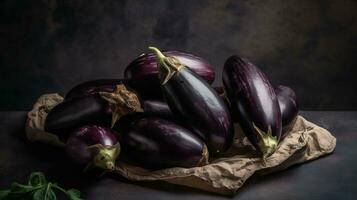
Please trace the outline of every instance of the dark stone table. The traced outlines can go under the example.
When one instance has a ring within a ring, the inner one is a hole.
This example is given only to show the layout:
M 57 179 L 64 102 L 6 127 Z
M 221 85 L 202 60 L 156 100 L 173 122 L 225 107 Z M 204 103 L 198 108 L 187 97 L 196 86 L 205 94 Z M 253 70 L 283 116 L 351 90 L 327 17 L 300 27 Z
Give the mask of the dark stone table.
M 0 112 L 0 189 L 7 188 L 14 181 L 24 182 L 27 176 L 33 171 L 43 171 L 50 180 L 58 183 L 66 188 L 74 187 L 81 190 L 85 199 L 103 199 L 107 200 L 116 199 L 153 199 L 157 200 L 164 199 L 177 199 L 181 200 L 188 199 L 228 199 L 221 196 L 181 186 L 158 182 L 132 183 L 114 175 L 105 175 L 101 177 L 94 177 L 81 173 L 79 168 L 68 161 L 61 150 L 44 145 L 29 143 L 24 136 L 24 124 L 26 117 L 26 112 Z M 241 200 L 268 199 L 278 200 L 297 199 L 307 199 L 312 200 L 316 199 L 331 200 L 341 199 L 346 200 L 353 200 L 357 199 L 357 153 L 357 112 L 327 111 L 303 111 L 301 115 L 313 122 L 329 130 L 337 139 L 337 147 L 333 154 L 305 164 L 292 167 L 284 171 L 265 176 L 254 176 L 250 179 L 246 183 L 233 198 Z

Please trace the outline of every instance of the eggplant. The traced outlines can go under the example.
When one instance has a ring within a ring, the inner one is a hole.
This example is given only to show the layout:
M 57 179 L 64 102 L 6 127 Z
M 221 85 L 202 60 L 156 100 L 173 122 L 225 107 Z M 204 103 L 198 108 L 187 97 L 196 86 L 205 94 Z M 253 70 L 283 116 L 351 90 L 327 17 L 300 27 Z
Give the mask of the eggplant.
M 66 94 L 65 99 L 66 100 L 82 96 L 95 94 L 97 93 L 104 92 L 113 93 L 117 85 L 122 84 L 127 85 L 125 79 L 96 79 L 98 80 L 93 80 L 85 82 L 79 84 L 74 87 Z M 159 116 L 168 119 L 173 119 L 173 115 L 171 111 L 166 102 L 158 100 L 153 100 L 147 99 L 149 100 L 141 99 L 140 103 L 146 115 L 155 116 Z M 136 93 L 132 89 L 131 92 Z
M 85 95 L 89 95 L 101 92 L 113 92 L 115 89 L 116 85 L 122 84 L 126 85 L 126 80 L 122 79 L 96 79 L 98 80 L 93 80 L 84 82 L 77 85 L 70 89 L 65 96 L 65 100 L 68 100 L 77 97 Z
M 154 100 L 146 100 L 141 103 L 141 104 L 143 108 L 144 112 L 139 112 L 124 116 L 120 119 L 118 121 L 115 125 L 114 129 L 119 131 L 117 132 L 127 132 L 130 127 L 129 126 L 131 122 L 144 117 L 158 117 L 172 121 L 176 123 L 180 123 L 175 118 L 169 107 L 166 102 Z
M 97 93 L 87 94 L 66 100 L 54 107 L 48 114 L 45 121 L 45 130 L 49 132 L 62 136 L 65 140 L 68 135 L 68 133 L 79 127 L 86 125 L 101 125 L 107 127 L 112 127 L 120 117 L 137 112 L 142 112 L 141 104 L 136 94 L 128 90 L 123 83 L 115 86 L 114 91 L 108 92 L 100 91 Z
M 223 84 L 232 109 L 237 113 L 238 122 L 246 136 L 255 147 L 255 148 L 261 152 L 264 158 L 268 157 L 275 152 L 276 149 L 281 136 L 282 128 L 282 122 L 278 99 L 272 86 L 265 74 L 257 67 L 246 59 L 235 56 L 230 56 L 224 64 L 223 75 Z
M 298 115 L 299 106 L 298 104 L 296 95 L 294 91 L 290 88 L 286 86 L 280 85 L 274 88 L 276 94 L 278 99 L 281 114 L 282 120 L 282 125 L 283 127 L 287 126 L 293 122 L 296 118 Z
M 297 117 L 299 108 L 296 95 L 294 91 L 290 88 L 286 86 L 280 85 L 275 87 L 274 86 L 274 90 L 278 99 L 279 106 L 281 114 L 282 122 L 282 126 L 283 128 L 291 124 L 296 118 Z M 225 101 L 227 106 L 230 108 L 230 104 L 227 98 L 223 87 L 213 87 L 217 92 L 224 100 Z M 231 113 L 232 118 L 234 122 L 238 122 L 237 114 L 234 109 L 229 109 Z
M 102 98 L 99 94 L 94 94 L 92 95 L 83 96 L 64 101 L 54 107 L 48 114 L 46 118 L 44 127 L 45 131 L 56 134 L 60 136 L 64 139 L 68 137 L 70 133 L 76 129 L 85 125 L 95 125 L 110 126 L 112 117 L 111 116 L 112 113 L 107 101 Z
M 120 145 L 113 131 L 107 128 L 99 126 L 93 125 L 86 125 L 75 130 L 70 136 L 67 141 L 66 146 L 66 152 L 69 158 L 75 162 L 81 165 L 87 165 L 86 169 L 93 167 L 95 167 L 110 171 L 115 169 L 115 162 L 120 152 Z
M 157 64 L 154 53 L 149 53 L 147 54 L 143 54 L 130 63 L 125 70 L 124 77 L 129 80 L 128 82 L 130 86 L 140 94 L 143 98 L 148 99 L 162 99 L 162 94 L 160 88 L 159 71 L 157 67 Z M 174 57 L 187 66 L 201 77 L 210 84 L 214 81 L 215 77 L 215 73 L 213 67 L 204 59 L 194 55 L 178 51 L 164 51 L 165 55 Z
M 174 120 L 174 116 L 169 107 L 167 103 L 162 101 L 152 100 L 146 100 L 142 102 L 144 113 L 148 116 L 156 116 L 167 119 Z
M 117 85 L 122 84 L 127 85 L 125 79 L 96 79 L 98 80 L 93 80 L 81 83 L 72 88 L 65 96 L 65 100 L 73 99 L 74 98 L 88 95 L 92 95 L 97 93 L 104 92 L 113 93 Z M 146 100 L 144 99 L 139 102 L 142 106 L 144 111 L 147 115 L 158 116 L 169 119 L 173 119 L 173 116 L 166 102 L 158 100 L 149 100 L 151 99 Z M 136 92 L 131 90 L 134 94 Z
M 165 99 L 168 104 L 170 109 L 177 119 L 180 119 L 185 126 L 192 130 L 205 141 L 211 155 L 217 155 L 227 150 L 232 144 L 234 132 L 233 129 L 233 124 L 228 110 L 224 102 L 209 84 L 203 79 L 183 64 L 177 59 L 175 57 L 163 55 L 157 48 L 149 47 L 149 49 L 155 53 L 159 69 L 161 86 Z
M 68 99 L 54 107 L 48 114 L 45 121 L 45 130 L 48 132 L 58 134 L 62 139 L 66 140 L 70 132 L 79 127 L 89 124 L 101 125 L 102 126 L 109 127 L 113 126 L 117 119 L 126 115 L 132 114 L 139 111 L 135 107 L 124 110 L 125 106 L 120 107 L 121 115 L 120 113 L 116 119 L 115 108 L 113 114 L 113 109 L 109 102 L 101 97 L 99 93 L 95 93 L 91 94 L 82 94 L 85 96 L 77 96 L 77 97 Z M 174 118 L 167 104 L 161 101 L 147 100 L 139 103 L 139 106 L 143 106 L 143 115 L 148 116 L 157 116 L 173 120 Z M 136 102 L 135 97 L 133 102 Z M 101 90 L 96 92 L 102 92 Z
M 203 141 L 193 133 L 179 125 L 171 121 L 156 117 L 142 117 L 134 120 L 129 123 L 129 128 L 125 131 L 121 130 L 119 137 L 120 143 L 122 147 L 122 154 L 137 165 L 149 169 L 159 169 L 173 167 L 183 167 L 187 168 L 201 166 L 207 164 L 209 155 L 207 148 Z

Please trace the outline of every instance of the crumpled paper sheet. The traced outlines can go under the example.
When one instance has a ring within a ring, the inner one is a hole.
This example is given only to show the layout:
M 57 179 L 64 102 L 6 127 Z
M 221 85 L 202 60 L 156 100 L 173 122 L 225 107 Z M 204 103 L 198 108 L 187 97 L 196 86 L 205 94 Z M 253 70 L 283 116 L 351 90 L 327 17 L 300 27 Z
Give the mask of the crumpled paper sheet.
M 243 135 L 238 125 L 235 126 L 236 133 L 236 137 L 232 148 L 222 157 L 210 160 L 210 164 L 202 167 L 188 168 L 170 168 L 161 170 L 151 171 L 138 167 L 129 165 L 125 163 L 118 161 L 114 172 L 132 181 L 152 181 L 159 180 L 200 189 L 211 192 L 227 195 L 234 194 L 239 188 L 243 186 L 244 182 L 255 173 L 266 174 L 285 169 L 292 165 L 308 161 L 330 153 L 335 149 L 336 143 L 336 139 L 329 131 L 310 122 L 300 116 L 295 121 L 284 134 L 276 152 L 264 161 L 261 159 L 252 146 Z M 43 131 L 44 120 L 49 109 L 63 100 L 58 94 L 47 94 L 41 96 L 34 106 L 33 110 L 29 112 L 26 128 L 27 136 L 31 141 L 37 141 L 49 143 L 57 145 L 64 145 L 53 135 Z
M 45 119 L 46 119 L 48 113 L 52 108 L 58 104 L 63 101 L 63 97 L 56 93 L 57 94 L 45 94 L 39 97 L 35 104 L 34 104 L 32 109 L 27 115 L 27 119 L 25 128 L 26 132 L 26 135 L 29 140 L 34 142 L 37 141 L 49 144 L 56 146 L 65 146 L 65 144 L 54 134 L 49 133 L 44 130 Z

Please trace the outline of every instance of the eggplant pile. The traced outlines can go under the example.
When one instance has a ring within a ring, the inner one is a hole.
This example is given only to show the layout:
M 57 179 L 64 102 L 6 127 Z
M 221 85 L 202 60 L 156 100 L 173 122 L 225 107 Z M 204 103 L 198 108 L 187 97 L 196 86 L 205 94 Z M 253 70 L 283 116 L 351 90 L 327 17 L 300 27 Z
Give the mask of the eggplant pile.
M 211 154 L 218 154 L 227 150 L 230 146 L 233 140 L 234 133 L 233 128 L 233 124 L 228 109 L 223 101 L 211 86 L 199 76 L 174 57 L 163 55 L 157 48 L 151 47 L 149 49 L 155 53 L 158 64 L 161 88 L 165 99 L 173 113 L 180 119 L 181 119 L 186 126 L 190 128 L 205 141 Z
M 223 87 L 212 87 L 211 85 L 215 78 L 215 73 L 211 65 L 204 59 L 194 55 L 177 51 L 161 51 L 154 47 L 149 47 L 151 53 L 143 54 L 130 63 L 125 70 L 123 79 L 102 79 L 86 81 L 75 86 L 66 93 L 64 101 L 50 110 L 46 118 L 44 127 L 45 131 L 56 135 L 66 143 L 66 152 L 71 160 L 88 168 L 96 167 L 108 171 L 115 169 L 115 163 L 119 160 L 148 169 L 154 170 L 172 167 L 196 167 L 208 164 L 210 157 L 219 157 L 231 147 L 234 137 L 234 123 L 239 123 L 245 135 L 264 159 L 273 154 L 277 147 L 282 134 L 282 129 L 292 124 L 298 115 L 298 105 L 296 95 L 291 88 L 281 85 L 274 87 L 263 72 L 256 66 L 246 59 L 235 56 L 229 57 L 224 65 L 222 79 Z

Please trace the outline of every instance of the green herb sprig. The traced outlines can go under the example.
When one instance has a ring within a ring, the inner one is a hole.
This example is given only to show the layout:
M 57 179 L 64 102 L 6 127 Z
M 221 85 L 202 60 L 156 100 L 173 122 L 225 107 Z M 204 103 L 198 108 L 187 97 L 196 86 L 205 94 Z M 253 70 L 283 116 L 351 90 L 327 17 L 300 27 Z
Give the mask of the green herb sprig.
M 63 192 L 67 196 L 69 200 L 84 200 L 80 196 L 80 191 L 73 189 L 66 190 L 57 185 L 56 183 L 48 182 L 42 172 L 33 172 L 29 177 L 26 185 L 17 183 L 17 182 L 12 183 L 10 189 L 6 190 L 0 190 L 0 200 L 56 200 L 55 190 Z

